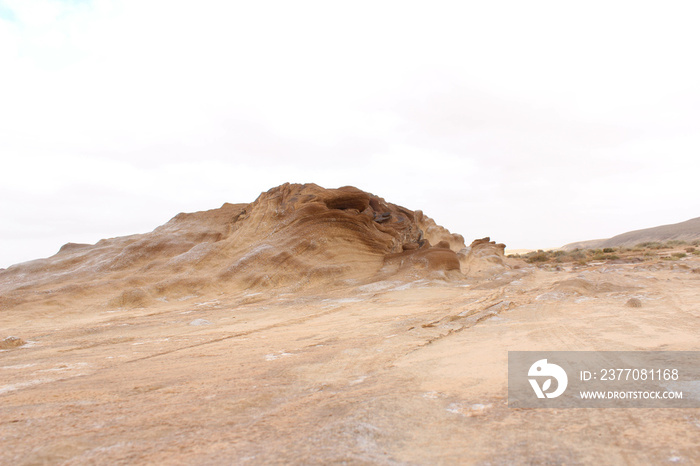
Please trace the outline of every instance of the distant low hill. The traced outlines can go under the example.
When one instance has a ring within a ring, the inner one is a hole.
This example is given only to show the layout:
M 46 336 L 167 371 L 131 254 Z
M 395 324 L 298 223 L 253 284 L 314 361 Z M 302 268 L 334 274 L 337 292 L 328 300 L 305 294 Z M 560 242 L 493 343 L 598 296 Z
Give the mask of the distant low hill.
M 673 240 L 682 241 L 687 241 L 700 240 L 700 217 L 679 223 L 638 230 L 633 231 L 621 234 L 608 239 L 603 239 L 584 241 L 572 243 L 565 245 L 560 249 L 567 250 L 594 248 L 616 247 L 625 246 L 629 247 L 646 242 L 664 242 Z

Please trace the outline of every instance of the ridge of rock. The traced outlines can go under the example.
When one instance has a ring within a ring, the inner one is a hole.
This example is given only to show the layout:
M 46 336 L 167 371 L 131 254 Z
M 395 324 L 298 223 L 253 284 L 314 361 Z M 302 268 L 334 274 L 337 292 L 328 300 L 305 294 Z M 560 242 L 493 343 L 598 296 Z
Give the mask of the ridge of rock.
M 199 212 L 178 214 L 165 224 L 149 233 L 102 240 L 94 245 L 68 243 L 54 256 L 11 266 L 0 273 L 0 303 L 26 302 L 28 289 L 37 300 L 44 291 L 60 304 L 62 296 L 77 295 L 103 296 L 108 288 L 112 297 L 108 305 L 121 307 L 145 306 L 154 299 L 170 299 L 214 290 L 322 286 L 367 282 L 396 277 L 408 279 L 427 278 L 464 278 L 463 273 L 484 271 L 475 264 L 486 262 L 491 268 L 503 265 L 503 247 L 487 241 L 465 248 L 463 236 L 449 232 L 419 211 L 412 211 L 354 187 L 326 189 L 314 184 L 294 184 L 286 183 L 261 194 L 254 202 L 247 204 L 224 204 L 220 208 Z

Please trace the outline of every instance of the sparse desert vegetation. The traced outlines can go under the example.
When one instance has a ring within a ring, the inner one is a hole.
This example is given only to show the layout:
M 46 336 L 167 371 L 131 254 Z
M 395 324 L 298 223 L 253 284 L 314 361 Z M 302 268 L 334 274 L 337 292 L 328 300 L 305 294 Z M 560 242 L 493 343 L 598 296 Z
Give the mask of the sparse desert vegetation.
M 641 262 L 657 260 L 676 261 L 692 255 L 699 256 L 700 252 L 696 247 L 700 245 L 700 241 L 696 240 L 691 242 L 676 240 L 664 242 L 642 242 L 633 247 L 580 248 L 568 251 L 563 249 L 549 250 L 537 250 L 522 254 L 512 254 L 507 257 L 521 259 L 530 264 L 548 265 L 569 264 L 584 266 L 593 263 L 605 262 L 628 263 Z

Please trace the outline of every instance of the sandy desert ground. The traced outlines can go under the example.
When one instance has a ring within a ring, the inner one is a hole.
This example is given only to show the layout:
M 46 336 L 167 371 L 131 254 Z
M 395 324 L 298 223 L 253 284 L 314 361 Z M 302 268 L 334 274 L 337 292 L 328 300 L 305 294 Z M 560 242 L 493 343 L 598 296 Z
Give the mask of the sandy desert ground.
M 0 274 L 0 340 L 12 334 L 23 341 L 6 340 L 0 354 L 0 464 L 700 464 L 700 409 L 512 409 L 507 406 L 507 352 L 513 350 L 699 350 L 700 326 L 700 258 L 692 256 L 673 261 L 540 267 L 504 258 L 502 245 L 480 241 L 465 249 L 449 231 L 432 231 L 445 242 L 423 241 L 433 223 L 406 209 L 406 218 L 421 226 L 414 247 L 408 232 L 398 253 L 394 243 L 365 242 L 361 253 L 328 256 L 326 246 L 280 257 L 280 250 L 268 251 L 264 279 L 250 275 L 261 267 L 248 264 L 250 251 L 266 251 L 242 238 L 275 238 L 275 232 L 245 236 L 246 225 L 216 232 L 217 219 L 235 217 L 240 205 L 206 214 L 206 230 L 217 233 L 185 249 L 173 246 L 154 248 L 162 263 L 147 255 L 124 259 L 124 251 L 142 252 L 155 237 L 146 235 L 110 240 L 100 246 L 69 246 L 53 258 L 10 268 Z M 394 205 L 383 205 L 390 217 L 374 214 L 366 228 L 385 228 L 387 218 L 401 217 Z M 201 214 L 161 230 L 161 235 L 194 231 L 190 220 L 204 221 Z M 299 217 L 290 218 L 279 237 L 310 240 L 309 234 L 294 234 Z M 355 244 L 342 234 L 324 235 L 338 251 Z M 277 224 L 287 218 L 281 203 L 261 216 Z M 293 270 L 306 267 L 304 284 L 288 282 Z M 194 253 L 224 242 L 236 243 L 216 250 L 212 257 Z M 360 202 L 348 215 L 362 215 L 371 209 Z M 641 301 L 641 307 L 625 306 L 633 296 Z M 328 268 L 328 264 L 353 264 L 349 269 Z M 366 238 L 367 231 L 344 226 Z M 326 202 L 329 211 L 338 210 L 338 205 Z

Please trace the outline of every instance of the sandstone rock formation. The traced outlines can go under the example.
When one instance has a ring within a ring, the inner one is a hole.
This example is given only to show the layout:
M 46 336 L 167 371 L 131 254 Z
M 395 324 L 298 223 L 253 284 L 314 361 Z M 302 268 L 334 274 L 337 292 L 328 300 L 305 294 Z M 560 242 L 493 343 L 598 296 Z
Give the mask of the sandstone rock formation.
M 155 300 L 168 300 L 199 293 L 246 289 L 292 288 L 354 284 L 392 278 L 464 278 L 462 274 L 483 274 L 503 266 L 503 245 L 478 240 L 466 249 L 461 235 L 452 234 L 419 211 L 415 212 L 353 187 L 325 189 L 314 184 L 284 184 L 262 194 L 251 204 L 227 204 L 209 211 L 180 214 L 150 233 L 102 240 L 94 245 L 67 243 L 53 257 L 15 265 L 0 273 L 0 293 L 5 307 L 39 300 L 64 305 L 68 296 L 94 297 L 94 304 L 123 308 L 146 306 Z
M 474 240 L 469 247 L 461 251 L 462 270 L 464 274 L 475 277 L 486 277 L 491 276 L 500 272 L 507 268 L 504 255 L 505 245 L 491 241 L 489 237 Z

